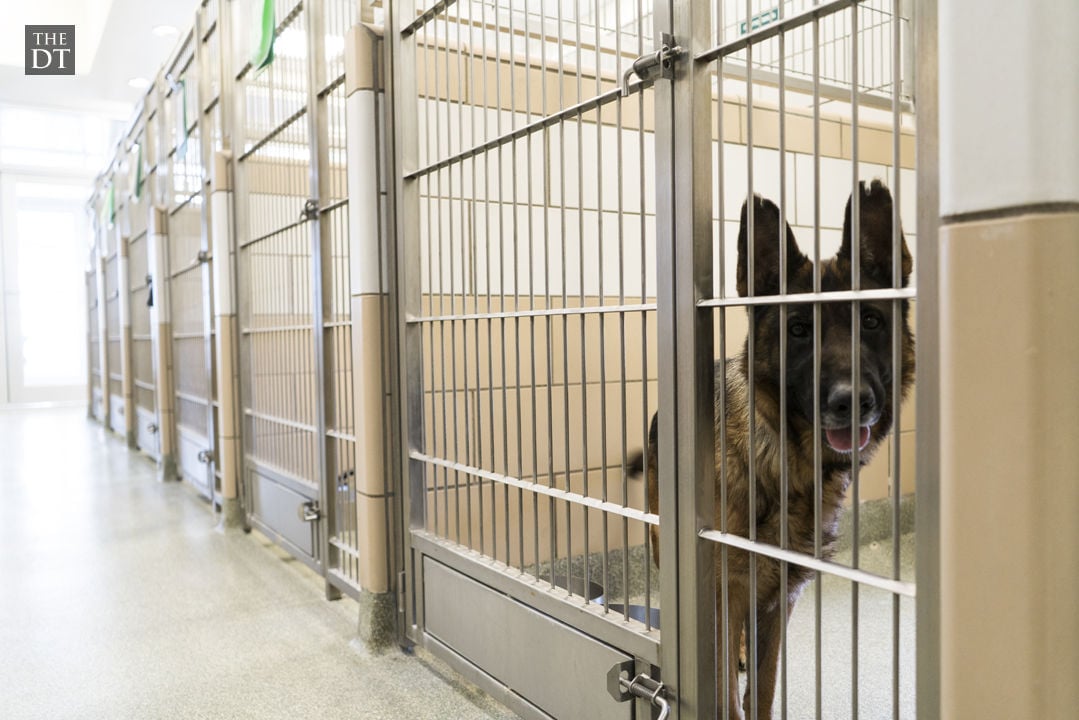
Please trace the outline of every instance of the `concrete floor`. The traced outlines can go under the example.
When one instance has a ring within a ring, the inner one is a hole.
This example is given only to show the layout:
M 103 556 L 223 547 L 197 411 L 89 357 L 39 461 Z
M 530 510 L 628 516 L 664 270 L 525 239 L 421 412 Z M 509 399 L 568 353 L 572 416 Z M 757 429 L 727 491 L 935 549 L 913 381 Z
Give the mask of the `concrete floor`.
M 156 482 L 153 462 L 131 451 L 77 409 L 0 411 L 0 720 L 31 718 L 384 718 L 458 720 L 517 717 L 432 658 L 393 651 L 374 656 L 354 639 L 358 608 L 351 600 L 325 601 L 321 579 L 258 534 L 217 533 L 209 507 L 187 485 Z M 863 588 L 859 596 L 858 678 L 860 718 L 892 718 L 892 598 L 886 593 Z M 850 583 L 828 577 L 822 586 L 821 718 L 840 720 L 851 717 L 852 599 Z M 816 718 L 815 591 L 808 587 L 789 625 L 787 711 L 789 718 Z M 899 607 L 899 718 L 913 718 L 914 680 L 913 601 L 903 600 Z M 862 546 L 861 565 L 886 574 L 892 559 L 890 542 Z M 902 537 L 902 577 L 913 577 L 913 536 Z
M 258 535 L 215 533 L 212 513 L 188 486 L 156 483 L 152 463 L 91 422 L 80 409 L 0 411 L 0 719 L 290 718 L 384 718 L 479 719 L 516 717 L 434 661 L 393 651 L 375 657 L 354 641 L 358 607 L 350 600 L 326 602 L 320 579 Z

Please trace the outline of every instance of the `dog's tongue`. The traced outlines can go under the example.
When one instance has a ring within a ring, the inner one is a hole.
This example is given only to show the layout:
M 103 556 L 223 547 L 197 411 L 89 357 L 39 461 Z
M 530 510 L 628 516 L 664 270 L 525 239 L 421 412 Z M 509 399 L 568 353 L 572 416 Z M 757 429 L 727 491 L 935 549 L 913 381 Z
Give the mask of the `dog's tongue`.
M 851 427 L 827 429 L 825 431 L 828 444 L 835 450 L 839 452 L 850 452 L 852 449 L 852 436 Z M 859 429 L 859 436 L 858 441 L 860 450 L 864 449 L 868 443 L 870 438 L 870 426 L 861 426 Z

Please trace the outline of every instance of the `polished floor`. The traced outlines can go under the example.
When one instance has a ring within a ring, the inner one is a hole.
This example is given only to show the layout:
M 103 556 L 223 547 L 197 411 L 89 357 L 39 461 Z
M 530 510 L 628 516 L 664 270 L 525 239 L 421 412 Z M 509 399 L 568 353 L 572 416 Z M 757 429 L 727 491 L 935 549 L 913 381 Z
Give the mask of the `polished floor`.
M 59 719 L 338 718 L 479 719 L 516 717 L 433 661 L 395 651 L 373 656 L 354 640 L 358 607 L 349 600 L 326 602 L 319 579 L 257 535 L 216 533 L 209 508 L 188 486 L 156 483 L 152 464 L 87 420 L 83 409 L 0 411 L 0 719 Z

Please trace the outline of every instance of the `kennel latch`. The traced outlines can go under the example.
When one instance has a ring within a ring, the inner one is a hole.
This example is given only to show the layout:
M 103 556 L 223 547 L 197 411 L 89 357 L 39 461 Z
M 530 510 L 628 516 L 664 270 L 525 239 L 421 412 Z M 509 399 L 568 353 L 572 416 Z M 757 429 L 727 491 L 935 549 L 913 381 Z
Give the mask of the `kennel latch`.
M 313 221 L 318 219 L 321 212 L 318 198 L 311 198 L 306 200 L 302 209 L 300 216 L 301 221 Z
M 654 52 L 638 57 L 622 75 L 621 94 L 624 98 L 630 94 L 629 85 L 631 76 L 635 74 L 642 80 L 653 79 L 657 77 L 669 78 L 673 76 L 673 62 L 684 54 L 684 49 L 676 44 L 673 35 L 663 32 L 661 47 Z M 653 71 L 658 67 L 658 72 L 653 76 Z
M 608 674 L 608 691 L 615 700 L 622 702 L 635 698 L 645 699 L 654 707 L 659 709 L 658 720 L 664 720 L 669 716 L 670 706 L 665 696 L 667 687 L 661 682 L 654 679 L 645 673 L 640 673 L 630 678 L 634 665 L 633 661 L 626 661 L 612 666 Z
M 321 510 L 317 502 L 312 500 L 305 502 L 299 506 L 298 513 L 300 520 L 304 522 L 317 522 L 321 517 Z

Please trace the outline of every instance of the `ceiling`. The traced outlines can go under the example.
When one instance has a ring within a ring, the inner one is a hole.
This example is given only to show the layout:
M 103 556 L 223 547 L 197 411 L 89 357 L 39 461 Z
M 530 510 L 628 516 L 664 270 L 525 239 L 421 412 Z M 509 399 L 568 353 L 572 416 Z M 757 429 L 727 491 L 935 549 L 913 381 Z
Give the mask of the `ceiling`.
M 182 33 L 193 24 L 198 0 L 0 0 L 0 103 L 99 112 L 126 119 L 144 91 L 130 87 L 127 82 L 134 77 L 152 78 L 180 38 L 175 35 L 158 36 L 153 33 L 154 26 L 172 25 Z M 24 27 L 28 24 L 76 25 L 76 76 L 25 76 L 23 67 Z

